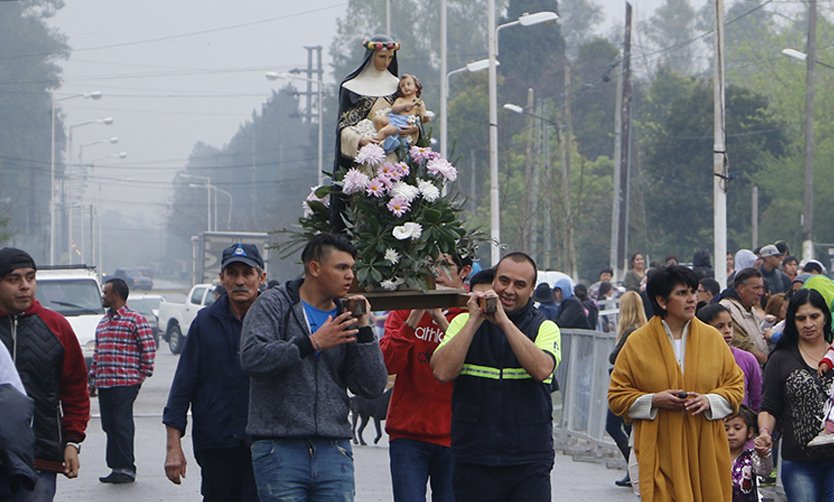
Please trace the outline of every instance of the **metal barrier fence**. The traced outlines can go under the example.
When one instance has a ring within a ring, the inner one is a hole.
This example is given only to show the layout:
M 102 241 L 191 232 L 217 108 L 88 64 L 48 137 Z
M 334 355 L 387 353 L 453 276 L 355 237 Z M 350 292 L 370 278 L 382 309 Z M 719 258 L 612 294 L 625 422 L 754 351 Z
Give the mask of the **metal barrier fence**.
M 598 457 L 621 458 L 614 442 L 605 432 L 605 426 L 608 407 L 607 393 L 609 382 L 609 355 L 614 346 L 615 332 L 605 333 L 599 331 L 572 329 L 562 329 L 561 334 L 561 348 L 562 360 L 555 374 L 561 389 L 553 394 L 554 414 L 554 438 L 559 449 L 577 450 Z

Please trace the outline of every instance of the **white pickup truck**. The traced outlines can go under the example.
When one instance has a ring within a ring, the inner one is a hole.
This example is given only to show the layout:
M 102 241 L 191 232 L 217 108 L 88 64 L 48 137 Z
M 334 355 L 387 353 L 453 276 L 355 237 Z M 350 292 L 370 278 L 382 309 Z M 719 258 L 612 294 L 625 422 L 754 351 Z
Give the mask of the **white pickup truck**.
M 158 331 L 162 334 L 162 338 L 168 342 L 170 351 L 174 354 L 178 354 L 182 351 L 183 345 L 191 323 L 201 309 L 210 305 L 215 301 L 214 284 L 198 284 L 192 287 L 184 303 L 175 303 L 164 301 L 160 303 L 158 311 Z

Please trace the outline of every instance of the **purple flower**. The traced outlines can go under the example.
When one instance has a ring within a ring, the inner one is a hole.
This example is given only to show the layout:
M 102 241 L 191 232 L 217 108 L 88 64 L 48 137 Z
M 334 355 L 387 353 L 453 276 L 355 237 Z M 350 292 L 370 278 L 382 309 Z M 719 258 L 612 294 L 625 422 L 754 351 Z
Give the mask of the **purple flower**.
M 419 163 L 424 161 L 429 160 L 433 157 L 434 152 L 428 147 L 424 147 L 412 146 L 409 151 L 409 153 L 413 161 Z
M 342 181 L 343 185 L 343 193 L 350 195 L 365 190 L 370 182 L 370 178 L 365 174 L 355 168 L 351 168 L 345 175 Z
M 376 177 L 371 179 L 365 190 L 368 196 L 380 197 L 384 196 L 388 188 L 385 183 L 381 177 Z
M 455 181 L 457 177 L 457 169 L 445 159 L 437 157 L 428 162 L 426 167 L 429 174 L 442 177 L 449 181 Z
M 408 202 L 404 199 L 400 197 L 394 197 L 388 202 L 386 206 L 391 213 L 398 217 L 401 217 L 410 210 L 410 206 Z

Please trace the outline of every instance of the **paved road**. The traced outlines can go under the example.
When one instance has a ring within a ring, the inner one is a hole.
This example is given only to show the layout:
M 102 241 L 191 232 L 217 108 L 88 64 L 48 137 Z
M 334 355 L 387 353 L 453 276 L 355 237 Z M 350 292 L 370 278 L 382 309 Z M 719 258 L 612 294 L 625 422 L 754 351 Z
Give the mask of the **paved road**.
M 177 359 L 164 344 L 158 355 L 155 376 L 145 382 L 135 406 L 137 434 L 135 439 L 138 474 L 136 484 L 114 486 L 98 483 L 98 477 L 108 473 L 104 461 L 105 439 L 98 416 L 98 402 L 94 399 L 92 405 L 93 418 L 88 427 L 88 437 L 83 444 L 80 477 L 72 481 L 59 476 L 57 501 L 109 502 L 113 501 L 170 502 L 199 500 L 199 468 L 193 459 L 190 436 L 186 436 L 183 442 L 188 460 L 188 475 L 183 485 L 175 486 L 165 478 L 163 467 L 165 454 L 165 432 L 160 418 Z M 557 455 L 552 476 L 553 500 L 618 502 L 637 500 L 628 490 L 614 486 L 612 482 L 622 476 L 622 472 L 596 464 L 575 462 L 568 457 Z M 392 500 L 388 462 L 387 440 L 384 436 L 379 445 L 354 447 L 357 483 L 356 501 L 360 502 L 373 501 L 388 502 Z M 370 424 L 364 434 L 367 441 L 373 437 L 373 428 Z

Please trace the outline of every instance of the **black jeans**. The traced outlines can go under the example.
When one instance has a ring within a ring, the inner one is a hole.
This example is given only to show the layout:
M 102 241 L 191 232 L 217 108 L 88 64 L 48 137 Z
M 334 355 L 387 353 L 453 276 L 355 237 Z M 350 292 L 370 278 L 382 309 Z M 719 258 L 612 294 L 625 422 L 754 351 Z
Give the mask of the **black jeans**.
M 457 502 L 549 502 L 551 498 L 551 490 L 550 475 L 553 463 L 541 463 L 499 467 L 468 464 L 454 463 L 453 470 L 453 481 L 455 498 Z
M 134 436 L 135 430 L 133 414 L 133 405 L 141 386 L 142 385 L 124 386 L 98 389 L 98 395 L 102 428 L 107 437 L 106 452 L 106 465 L 115 472 L 119 472 L 135 476 L 136 471 L 134 455 Z
M 626 424 L 625 423 L 622 417 L 615 415 L 610 409 L 607 410 L 606 425 L 606 431 L 614 440 L 617 446 L 623 455 L 628 464 L 630 449 L 628 444 L 631 431 L 631 426 Z
M 194 452 L 195 458 L 201 469 L 201 492 L 204 502 L 259 502 L 258 494 L 253 472 L 250 448 L 244 446 L 236 448 L 215 448 L 198 450 Z

